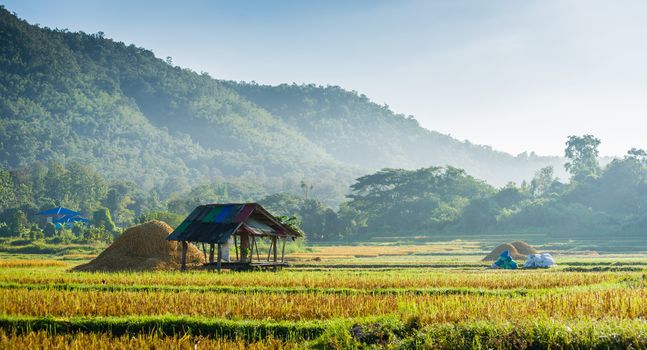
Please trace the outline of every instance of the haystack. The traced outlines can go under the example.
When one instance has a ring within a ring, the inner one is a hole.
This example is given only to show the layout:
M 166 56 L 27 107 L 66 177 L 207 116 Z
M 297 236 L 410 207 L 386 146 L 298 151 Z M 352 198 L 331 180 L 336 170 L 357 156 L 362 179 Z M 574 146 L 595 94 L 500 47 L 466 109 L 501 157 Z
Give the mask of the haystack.
M 509 243 L 504 243 L 497 247 L 482 260 L 485 261 L 496 261 L 504 250 L 508 250 L 510 255 L 514 259 L 525 259 L 525 255 L 519 253 L 515 247 L 515 246 Z
M 74 271 L 122 271 L 167 270 L 176 270 L 180 268 L 181 256 L 181 243 L 164 240 L 173 230 L 169 225 L 161 221 L 154 220 L 136 226 L 130 227 L 105 250 L 91 262 L 75 267 Z M 187 265 L 194 265 L 204 263 L 203 255 L 194 245 L 189 245 L 187 256 Z
M 532 254 L 537 254 L 540 252 L 526 242 L 517 240 L 510 243 L 510 244 L 514 246 L 518 252 L 519 253 L 526 256 Z

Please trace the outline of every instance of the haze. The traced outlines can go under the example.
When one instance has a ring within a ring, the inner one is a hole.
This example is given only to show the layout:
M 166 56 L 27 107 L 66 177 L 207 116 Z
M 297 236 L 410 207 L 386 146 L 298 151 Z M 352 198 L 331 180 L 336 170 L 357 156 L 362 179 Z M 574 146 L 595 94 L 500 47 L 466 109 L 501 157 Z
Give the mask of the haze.
M 590 133 L 602 139 L 601 155 L 622 155 L 631 147 L 647 148 L 647 98 L 647 46 L 647 3 L 640 1 L 396 1 L 330 1 L 317 3 L 249 1 L 136 2 L 124 1 L 4 1 L 5 7 L 31 22 L 50 27 L 91 33 L 103 31 L 106 37 L 152 49 L 158 57 L 172 57 L 174 64 L 209 74 L 218 79 L 253 81 L 264 84 L 309 83 L 338 85 L 365 94 L 378 103 L 386 103 L 396 112 L 413 115 L 423 126 L 514 154 L 527 151 L 561 156 L 567 135 Z

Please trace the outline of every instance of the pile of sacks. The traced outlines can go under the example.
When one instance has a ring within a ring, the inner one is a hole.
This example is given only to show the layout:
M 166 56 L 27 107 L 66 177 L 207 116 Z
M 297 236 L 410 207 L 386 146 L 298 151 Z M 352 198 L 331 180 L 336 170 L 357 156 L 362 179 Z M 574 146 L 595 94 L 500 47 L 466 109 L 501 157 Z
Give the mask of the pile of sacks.
M 541 253 L 539 254 L 529 254 L 527 259 L 523 267 L 528 269 L 541 268 L 548 268 L 556 265 L 556 263 L 552 256 L 548 253 Z M 518 268 L 518 264 L 513 258 L 508 250 L 504 250 L 499 257 L 490 267 L 494 269 L 513 269 L 513 270 Z
M 504 250 L 496 261 L 492 264 L 490 268 L 497 269 L 517 269 L 518 265 L 513 259 L 511 255 L 510 254 L 509 250 Z
M 529 254 L 527 259 L 523 267 L 526 268 L 548 268 L 556 265 L 556 263 L 552 256 L 548 253 L 543 253 L 539 254 Z

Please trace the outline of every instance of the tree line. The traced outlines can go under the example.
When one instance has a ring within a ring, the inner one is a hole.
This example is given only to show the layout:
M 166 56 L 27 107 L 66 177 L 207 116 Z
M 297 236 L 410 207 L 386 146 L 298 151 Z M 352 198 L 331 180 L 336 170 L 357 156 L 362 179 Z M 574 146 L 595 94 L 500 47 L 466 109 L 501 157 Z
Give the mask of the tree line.
M 130 181 L 107 181 L 91 166 L 72 162 L 65 165 L 56 162 L 42 163 L 11 170 L 0 167 L 0 234 L 5 236 L 38 238 L 47 234 L 39 234 L 35 214 L 40 210 L 61 206 L 81 211 L 91 218 L 91 226 L 76 231 L 77 239 L 109 240 L 119 233 L 119 228 L 152 219 L 160 219 L 176 227 L 194 207 L 204 203 L 258 201 L 275 214 L 298 224 L 313 243 L 346 240 L 360 241 L 369 239 L 423 235 L 523 232 L 559 232 L 570 235 L 609 234 L 644 235 L 647 217 L 647 151 L 633 148 L 622 158 L 616 159 L 603 168 L 597 161 L 600 140 L 590 135 L 569 137 L 565 148 L 566 168 L 570 175 L 568 181 L 557 178 L 551 166 L 539 169 L 533 178 L 520 184 L 512 183 L 496 188 L 456 167 L 430 167 L 413 170 L 385 169 L 357 178 L 348 191 L 347 200 L 335 207 L 327 206 L 309 192 L 314 186 L 303 179 L 300 192 L 268 193 L 263 186 L 246 181 L 236 182 L 209 182 L 192 187 L 182 186 L 166 198 L 155 191 L 144 191 Z

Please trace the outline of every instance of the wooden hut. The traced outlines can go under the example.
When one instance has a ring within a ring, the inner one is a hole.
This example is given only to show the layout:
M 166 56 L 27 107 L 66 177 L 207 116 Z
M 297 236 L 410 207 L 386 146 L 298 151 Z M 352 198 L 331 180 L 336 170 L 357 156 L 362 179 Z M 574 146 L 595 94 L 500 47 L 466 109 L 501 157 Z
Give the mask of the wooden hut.
M 206 245 L 210 248 L 207 266 L 218 269 L 225 268 L 241 270 L 245 269 L 258 268 L 264 269 L 269 268 L 277 269 L 288 265 L 285 261 L 285 240 L 301 238 L 303 234 L 280 222 L 259 204 L 255 203 L 239 203 L 235 204 L 211 204 L 199 206 L 165 239 L 182 242 L 182 270 L 186 270 L 186 253 L 189 242 L 202 245 L 203 253 L 207 256 Z M 259 240 L 267 240 L 270 244 L 267 254 L 259 252 L 258 244 Z M 235 246 L 235 259 L 231 259 L 229 254 L 231 245 Z M 214 262 L 214 254 L 217 250 L 217 260 Z M 279 245 L 281 246 L 280 259 L 278 253 Z

